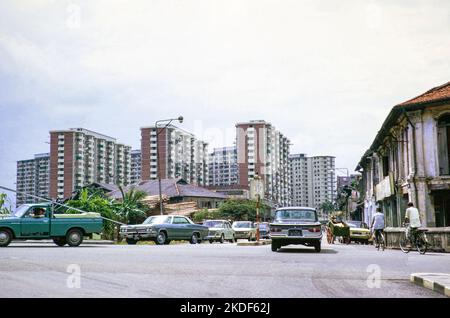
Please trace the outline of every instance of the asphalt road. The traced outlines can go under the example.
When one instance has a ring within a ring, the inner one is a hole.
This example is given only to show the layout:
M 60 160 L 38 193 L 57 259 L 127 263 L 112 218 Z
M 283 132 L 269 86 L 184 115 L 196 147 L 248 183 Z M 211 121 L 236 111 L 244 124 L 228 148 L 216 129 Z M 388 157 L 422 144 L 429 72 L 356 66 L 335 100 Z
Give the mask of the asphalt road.
M 0 250 L 0 297 L 188 297 L 221 297 L 225 298 L 260 297 L 277 298 L 298 297 L 442 297 L 441 295 L 410 283 L 409 275 L 416 272 L 450 272 L 450 254 L 431 253 L 423 256 L 415 252 L 406 255 L 397 250 L 376 251 L 373 246 L 348 245 L 324 245 L 321 254 L 315 253 L 313 249 L 300 246 L 289 246 L 276 253 L 271 252 L 270 246 L 239 247 L 234 244 L 214 244 L 204 243 L 199 245 L 179 244 L 164 246 L 146 245 L 128 246 L 124 245 L 82 246 L 77 248 L 57 247 L 51 244 L 37 244 L 16 243 Z

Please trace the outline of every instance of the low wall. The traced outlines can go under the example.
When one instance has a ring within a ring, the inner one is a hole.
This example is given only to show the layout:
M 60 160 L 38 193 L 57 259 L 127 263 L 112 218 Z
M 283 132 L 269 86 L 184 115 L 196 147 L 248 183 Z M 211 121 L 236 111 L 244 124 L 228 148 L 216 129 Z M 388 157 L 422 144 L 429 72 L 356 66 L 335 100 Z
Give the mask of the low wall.
M 429 230 L 426 233 L 429 245 L 428 251 L 444 252 L 450 252 L 450 227 L 444 227 L 434 228 L 426 228 Z M 407 229 L 403 228 L 397 228 L 389 227 L 385 229 L 385 236 L 387 243 L 387 248 L 399 248 L 399 242 L 401 234 Z

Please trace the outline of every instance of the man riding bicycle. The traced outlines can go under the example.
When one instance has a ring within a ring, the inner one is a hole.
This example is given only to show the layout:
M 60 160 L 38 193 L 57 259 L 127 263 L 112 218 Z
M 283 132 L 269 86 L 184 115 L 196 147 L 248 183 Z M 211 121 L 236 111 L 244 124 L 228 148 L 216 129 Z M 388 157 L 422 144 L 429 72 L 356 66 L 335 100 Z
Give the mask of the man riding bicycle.
M 371 226 L 371 230 L 374 231 L 376 246 L 378 248 L 380 244 L 380 238 L 382 237 L 382 233 L 385 227 L 385 222 L 384 215 L 382 211 L 381 207 L 378 207 L 373 217 Z
M 406 235 L 408 239 L 412 242 L 414 242 L 414 238 L 416 237 L 417 229 L 421 227 L 421 221 L 420 214 L 417 208 L 415 208 L 413 203 L 409 201 L 405 216 L 405 225 L 407 225 Z

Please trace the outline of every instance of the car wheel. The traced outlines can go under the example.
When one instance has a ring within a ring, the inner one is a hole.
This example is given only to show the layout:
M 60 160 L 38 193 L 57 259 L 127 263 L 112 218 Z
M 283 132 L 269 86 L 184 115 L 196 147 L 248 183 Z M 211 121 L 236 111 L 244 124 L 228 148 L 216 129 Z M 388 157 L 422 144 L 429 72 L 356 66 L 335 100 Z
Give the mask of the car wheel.
M 163 244 L 165 245 L 169 245 L 171 242 L 171 240 L 165 240 L 167 241 Z
M 138 241 L 134 239 L 128 238 L 127 237 L 126 241 L 128 245 L 136 245 Z
M 235 243 L 236 241 L 234 234 L 232 238 L 230 241 L 230 243 Z
M 209 240 L 209 243 L 212 244 L 213 244 L 214 241 L 213 240 Z
M 53 238 L 54 243 L 58 246 L 61 247 L 65 246 L 67 243 L 67 241 L 65 237 L 56 237 L 58 238 Z
M 198 244 L 199 242 L 199 238 L 197 233 L 193 233 L 191 237 L 190 242 L 192 244 Z
M 71 247 L 78 247 L 83 241 L 83 234 L 81 230 L 77 229 L 72 229 L 67 233 L 66 238 L 67 244 Z
M 6 229 L 0 229 L 0 247 L 7 247 L 10 243 L 12 239 L 12 235 L 10 231 Z
M 316 252 L 318 253 L 321 252 L 321 242 L 316 242 L 318 243 L 315 243 L 314 247 Z
M 272 252 L 277 252 L 280 247 L 280 245 L 276 243 L 272 242 L 271 247 Z
M 225 240 L 224 237 L 223 233 L 219 241 L 222 245 L 223 244 Z
M 155 240 L 155 243 L 158 245 L 164 245 L 166 243 L 167 237 L 166 233 L 162 231 L 160 232 L 159 232 Z

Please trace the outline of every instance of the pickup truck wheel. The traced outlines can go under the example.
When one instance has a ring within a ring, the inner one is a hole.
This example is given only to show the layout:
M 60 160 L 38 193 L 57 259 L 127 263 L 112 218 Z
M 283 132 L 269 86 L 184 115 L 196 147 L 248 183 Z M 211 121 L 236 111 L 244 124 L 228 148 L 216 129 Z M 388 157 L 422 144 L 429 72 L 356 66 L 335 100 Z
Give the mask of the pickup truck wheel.
M 167 240 L 167 236 L 166 236 L 165 232 L 161 232 L 163 231 L 159 232 L 156 238 L 155 243 L 158 245 L 163 245 L 165 244 Z
M 193 233 L 192 237 L 191 235 L 190 243 L 193 244 L 198 244 L 199 240 L 199 238 L 197 233 Z
M 10 231 L 6 229 L 0 229 L 0 247 L 7 247 L 10 243 L 12 239 L 12 235 Z
M 83 241 L 83 233 L 78 229 L 72 229 L 71 231 L 70 229 L 66 236 L 67 244 L 71 247 L 78 247 Z
M 58 237 L 53 239 L 54 242 L 57 246 L 62 247 L 66 245 L 67 243 L 67 241 L 65 237 Z
M 128 245 L 136 245 L 138 241 L 134 239 L 128 238 L 127 237 L 126 241 Z

